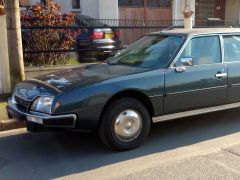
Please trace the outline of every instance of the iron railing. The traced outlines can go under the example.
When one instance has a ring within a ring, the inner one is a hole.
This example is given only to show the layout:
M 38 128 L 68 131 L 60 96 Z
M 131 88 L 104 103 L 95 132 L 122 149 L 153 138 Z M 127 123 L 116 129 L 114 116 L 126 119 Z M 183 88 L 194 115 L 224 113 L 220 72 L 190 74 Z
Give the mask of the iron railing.
M 37 31 L 39 32 L 44 31 L 46 32 L 51 30 L 55 30 L 72 31 L 72 32 L 80 30 L 89 30 L 97 28 L 111 28 L 114 30 L 120 31 L 120 39 L 123 45 L 128 45 L 132 43 L 142 36 L 151 32 L 164 30 L 165 29 L 182 28 L 184 23 L 183 20 L 144 20 L 122 19 L 82 19 L 80 20 L 76 20 L 76 25 L 72 26 L 22 26 L 23 38 L 26 33 Z M 100 48 L 102 49 L 94 48 L 89 48 L 79 49 L 76 44 L 67 49 L 58 47 L 50 48 L 44 48 L 40 49 L 34 48 L 30 49 L 26 47 L 23 42 L 23 48 L 25 58 L 29 54 L 55 53 L 65 53 L 76 52 L 74 53 L 93 51 L 109 51 L 109 49 Z M 221 27 L 236 26 L 230 21 L 224 21 L 220 20 L 214 21 L 202 20 L 204 21 L 194 21 L 193 23 L 194 27 Z M 115 51 L 122 49 L 122 45 L 121 47 L 111 49 Z M 24 42 L 25 41 L 28 39 L 24 39 Z

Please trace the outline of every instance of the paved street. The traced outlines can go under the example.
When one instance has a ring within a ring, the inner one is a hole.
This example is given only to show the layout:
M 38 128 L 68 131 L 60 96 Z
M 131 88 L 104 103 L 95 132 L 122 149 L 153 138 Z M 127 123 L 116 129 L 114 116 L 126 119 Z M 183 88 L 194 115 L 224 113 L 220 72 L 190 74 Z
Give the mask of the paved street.
M 95 134 L 88 134 L 73 132 L 35 133 L 36 134 L 28 133 L 23 129 L 4 132 L 0 132 L 0 179 L 50 179 L 54 178 L 73 179 L 174 179 L 240 179 L 240 109 L 236 109 L 223 112 L 215 113 L 168 122 L 161 123 L 154 126 L 148 139 L 143 146 L 135 150 L 120 153 L 112 152 L 105 148 Z

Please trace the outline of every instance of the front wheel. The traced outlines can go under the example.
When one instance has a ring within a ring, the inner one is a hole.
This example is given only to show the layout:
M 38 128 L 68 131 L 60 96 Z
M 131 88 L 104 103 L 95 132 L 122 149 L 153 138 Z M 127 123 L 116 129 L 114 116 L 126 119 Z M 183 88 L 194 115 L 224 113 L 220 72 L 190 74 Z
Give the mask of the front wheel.
M 131 98 L 122 98 L 115 101 L 110 104 L 105 111 L 103 115 L 101 123 L 99 129 L 99 133 L 100 137 L 105 144 L 109 147 L 114 150 L 122 151 L 126 150 L 133 149 L 141 145 L 148 135 L 150 130 L 151 124 L 149 113 L 145 106 L 139 101 L 135 99 Z

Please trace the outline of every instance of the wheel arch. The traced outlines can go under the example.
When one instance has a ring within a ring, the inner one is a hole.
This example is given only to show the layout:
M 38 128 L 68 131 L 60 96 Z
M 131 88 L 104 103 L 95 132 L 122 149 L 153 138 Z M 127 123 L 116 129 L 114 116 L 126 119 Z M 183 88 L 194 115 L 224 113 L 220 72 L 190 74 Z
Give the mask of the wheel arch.
M 149 97 L 144 93 L 140 91 L 136 90 L 123 90 L 125 91 L 121 91 L 113 95 L 107 102 L 104 106 L 104 107 L 101 113 L 100 118 L 99 124 L 101 123 L 102 119 L 102 117 L 107 108 L 110 104 L 112 102 L 118 99 L 126 97 L 133 98 L 139 100 L 145 106 L 149 113 L 150 117 L 153 117 L 154 113 L 154 110 L 153 105 Z

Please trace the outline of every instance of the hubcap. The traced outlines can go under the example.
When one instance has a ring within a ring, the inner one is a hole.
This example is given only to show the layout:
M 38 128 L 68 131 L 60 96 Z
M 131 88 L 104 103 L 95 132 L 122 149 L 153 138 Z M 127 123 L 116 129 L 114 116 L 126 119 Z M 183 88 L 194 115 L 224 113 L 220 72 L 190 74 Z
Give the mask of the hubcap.
M 141 131 L 142 127 L 142 118 L 139 113 L 134 110 L 130 109 L 129 109 L 120 113 L 115 120 L 114 125 L 114 131 L 117 138 L 122 141 L 126 142 L 134 140 L 136 138 L 137 138 Z

